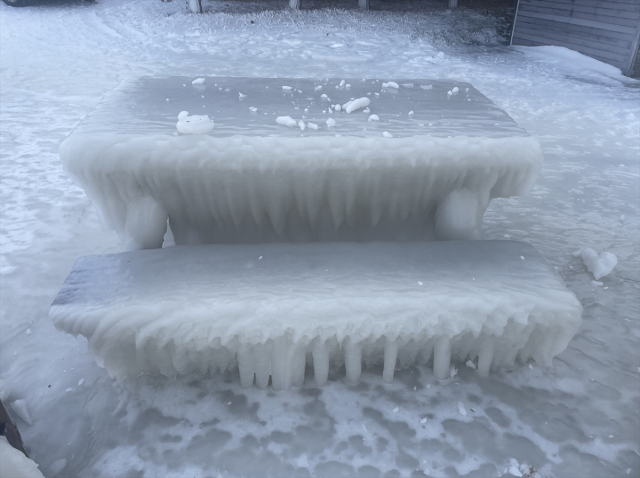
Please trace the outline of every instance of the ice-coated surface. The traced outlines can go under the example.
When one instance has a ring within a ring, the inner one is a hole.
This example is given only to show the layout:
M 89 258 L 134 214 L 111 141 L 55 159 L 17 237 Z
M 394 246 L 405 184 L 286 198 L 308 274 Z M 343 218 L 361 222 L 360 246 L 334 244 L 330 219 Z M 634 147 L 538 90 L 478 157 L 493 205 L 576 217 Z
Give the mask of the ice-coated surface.
M 450 358 L 462 362 L 479 357 L 479 371 L 484 374 L 520 359 L 525 363 L 530 357 L 541 364 L 550 364 L 552 357 L 564 350 L 580 325 L 582 306 L 531 245 L 508 241 L 451 241 L 417 243 L 218 245 L 169 248 L 112 255 L 90 256 L 79 259 L 49 311 L 56 327 L 70 333 L 85 335 L 96 361 L 118 379 L 143 373 L 184 374 L 223 371 L 239 365 L 242 382 L 250 387 L 255 371 L 258 387 L 265 387 L 271 372 L 274 388 L 280 389 L 303 384 L 306 355 L 312 354 L 318 385 L 325 383 L 330 364 L 346 366 L 353 382 L 359 377 L 361 357 L 367 365 L 385 361 L 384 381 L 391 381 L 397 356 L 402 366 L 432 361 L 436 377 L 448 378 Z
M 356 1 L 307 0 L 308 9 L 292 13 L 284 0 L 204 0 L 205 15 L 186 14 L 185 2 L 113 0 L 96 2 L 47 2 L 28 8 L 10 8 L 0 1 L 0 376 L 29 404 L 33 427 L 15 417 L 25 444 L 47 478 L 60 458 L 68 462 L 59 477 L 221 478 L 307 476 L 317 478 L 419 476 L 439 478 L 508 476 L 511 458 L 535 468 L 541 478 L 627 478 L 637 476 L 639 468 L 640 287 L 639 206 L 640 88 L 600 62 L 602 73 L 567 58 L 552 59 L 538 48 L 511 48 L 485 44 L 500 38 L 501 18 L 468 8 L 446 11 L 446 1 L 413 0 L 372 2 L 372 12 L 359 12 Z M 92 203 L 61 169 L 58 147 L 67 135 L 125 77 L 180 75 L 195 78 L 211 75 L 276 77 L 455 78 L 471 83 L 539 140 L 546 159 L 530 196 L 493 200 L 483 218 L 485 238 L 523 240 L 535 246 L 584 305 L 583 324 L 566 350 L 553 359 L 553 367 L 518 365 L 483 377 L 462 363 L 455 378 L 438 382 L 427 365 L 397 370 L 392 384 L 381 383 L 382 366 L 363 368 L 358 386 L 347 385 L 343 370 L 318 389 L 309 371 L 304 387 L 281 394 L 242 388 L 236 371 L 202 378 L 143 376 L 116 382 L 87 354 L 87 340 L 57 331 L 46 313 L 78 256 L 120 252 L 119 237 L 103 231 Z M 582 260 L 571 253 L 584 246 L 616 254 L 618 266 L 596 286 Z M 463 402 L 467 415 L 459 415 L 458 402 Z
M 118 232 L 127 250 L 161 247 L 168 217 L 176 244 L 394 240 L 481 239 L 482 216 L 492 198 L 526 194 L 532 188 L 543 158 L 537 140 L 528 136 L 509 116 L 468 83 L 449 80 L 398 80 L 399 88 L 383 87 L 383 81 L 351 79 L 342 87 L 342 79 L 242 78 L 208 77 L 203 84 L 193 85 L 187 77 L 144 78 L 125 80 L 81 122 L 59 149 L 66 172 L 82 187 L 97 208 L 105 226 Z M 181 111 L 208 114 L 216 124 L 207 135 L 177 135 L 175 119 Z M 349 112 L 351 98 L 359 109 Z M 380 121 L 367 121 L 375 113 Z M 306 121 L 319 126 L 306 128 Z M 447 94 L 458 86 L 459 93 Z

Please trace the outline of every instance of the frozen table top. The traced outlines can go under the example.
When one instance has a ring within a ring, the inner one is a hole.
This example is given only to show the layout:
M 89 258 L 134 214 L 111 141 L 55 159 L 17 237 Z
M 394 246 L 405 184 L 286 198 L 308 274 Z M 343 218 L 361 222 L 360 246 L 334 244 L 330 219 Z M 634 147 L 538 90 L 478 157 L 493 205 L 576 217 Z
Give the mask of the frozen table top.
M 315 342 L 331 344 L 324 357 L 340 357 L 340 343 L 360 344 L 365 359 L 374 362 L 382 359 L 381 351 L 389 342 L 398 344 L 401 362 L 429 361 L 434 346 L 438 351 L 440 342 L 450 343 L 452 355 L 457 361 L 475 357 L 490 336 L 496 351 L 487 360 L 495 367 L 512 364 L 518 353 L 525 362 L 529 357 L 546 364 L 565 347 L 580 326 L 582 306 L 552 267 L 545 262 L 531 245 L 509 241 L 445 241 L 415 243 L 210 245 L 172 248 L 79 258 L 49 311 L 56 327 L 67 332 L 87 336 L 91 351 L 100 364 L 116 377 L 144 372 L 179 373 L 204 372 L 232 366 L 243 345 L 253 347 L 268 342 L 274 353 L 282 352 L 293 361 L 286 347 L 296 346 L 312 352 Z
M 125 81 L 105 98 L 75 129 L 74 134 L 106 135 L 119 134 L 149 135 L 156 134 L 175 134 L 178 114 L 186 110 L 191 115 L 207 115 L 214 120 L 215 126 L 208 136 L 222 138 L 238 135 L 257 137 L 271 136 L 291 138 L 344 135 L 359 137 L 380 137 L 385 130 L 395 137 L 430 136 L 442 137 L 463 136 L 498 138 L 529 136 L 516 122 L 469 83 L 447 80 L 407 80 L 397 79 L 393 81 L 352 79 L 228 78 L 209 77 L 201 84 L 192 85 L 192 79 L 183 77 L 156 78 L 145 77 Z M 349 113 L 328 108 L 359 98 L 369 98 L 368 113 L 362 108 Z M 316 124 L 319 129 L 289 127 L 275 123 L 278 116 L 289 116 L 296 121 Z M 336 124 L 329 128 L 325 122 L 332 117 Z M 379 121 L 368 121 L 371 114 L 378 115 Z M 389 86 L 389 81 L 399 87 Z
M 446 80 L 391 79 L 381 80 L 319 79 L 206 78 L 198 85 L 188 77 L 128 79 L 112 92 L 82 121 L 60 148 L 64 167 L 95 204 L 106 227 L 117 230 L 128 249 L 161 247 L 168 217 L 176 244 L 336 241 L 467 239 L 482 237 L 482 215 L 492 198 L 524 194 L 532 187 L 543 160 L 539 145 L 503 111 L 468 83 Z M 185 110 L 190 115 L 208 115 L 216 124 L 204 134 L 180 134 L 177 129 L 178 115 Z M 346 113 L 344 106 L 351 100 L 369 101 L 368 107 Z

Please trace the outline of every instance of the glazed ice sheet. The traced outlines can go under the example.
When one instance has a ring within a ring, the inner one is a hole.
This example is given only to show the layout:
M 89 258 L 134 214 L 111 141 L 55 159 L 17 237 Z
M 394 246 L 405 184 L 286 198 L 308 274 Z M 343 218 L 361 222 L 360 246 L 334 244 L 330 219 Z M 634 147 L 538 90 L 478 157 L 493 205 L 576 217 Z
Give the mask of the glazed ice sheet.
M 144 373 L 199 374 L 239 367 L 242 384 L 266 387 L 271 376 L 273 388 L 280 389 L 303 384 L 306 362 L 314 365 L 316 384 L 323 385 L 330 367 L 346 366 L 347 380 L 356 382 L 362 366 L 385 362 L 383 379 L 391 381 L 397 358 L 401 366 L 432 361 L 435 375 L 442 379 L 449 376 L 450 361 L 474 360 L 483 375 L 491 369 L 512 365 L 517 358 L 550 365 L 552 357 L 564 350 L 580 325 L 582 306 L 556 273 L 529 244 L 509 241 L 451 241 L 414 243 L 213 245 L 170 248 L 79 258 L 49 311 L 56 328 L 88 338 L 90 350 L 99 365 L 116 378 Z
M 412 80 L 209 78 L 194 86 L 190 77 L 128 79 L 109 95 L 81 122 L 59 150 L 67 173 L 82 187 L 97 208 L 106 228 L 117 230 L 127 250 L 161 247 L 168 219 L 176 244 L 400 240 L 481 239 L 482 216 L 492 198 L 527 194 L 542 165 L 540 145 L 506 114 L 470 84 L 456 81 Z M 205 134 L 180 134 L 177 129 L 178 115 L 185 110 L 190 115 L 209 115 L 215 125 Z M 367 99 L 369 104 L 349 112 L 349 101 Z

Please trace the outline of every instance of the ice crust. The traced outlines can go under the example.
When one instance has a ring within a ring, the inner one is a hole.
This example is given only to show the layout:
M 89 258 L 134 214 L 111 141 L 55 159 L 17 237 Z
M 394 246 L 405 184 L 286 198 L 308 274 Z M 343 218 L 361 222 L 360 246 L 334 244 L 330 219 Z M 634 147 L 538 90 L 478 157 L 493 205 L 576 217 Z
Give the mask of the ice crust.
M 115 379 L 147 373 L 167 375 L 210 373 L 238 368 L 242 386 L 267 387 L 270 375 L 273 389 L 288 389 L 303 383 L 306 363 L 312 365 L 317 386 L 325 384 L 329 369 L 345 365 L 347 382 L 357 383 L 362 365 L 384 364 L 383 381 L 391 382 L 396 364 L 432 363 L 436 378 L 449 378 L 450 362 L 478 361 L 478 372 L 484 375 L 495 369 L 530 359 L 545 365 L 565 348 L 580 326 L 582 307 L 557 274 L 529 244 L 507 241 L 453 241 L 412 243 L 213 245 L 171 248 L 79 258 L 49 312 L 56 328 L 87 337 L 91 354 Z
M 160 247 L 168 219 L 177 244 L 395 240 L 480 239 L 483 214 L 492 198 L 527 194 L 540 170 L 543 157 L 537 140 L 528 136 L 510 117 L 466 82 L 428 80 L 432 88 L 381 88 L 380 81 L 351 79 L 349 91 L 335 90 L 334 98 L 346 103 L 351 98 L 367 98 L 367 93 L 379 89 L 380 96 L 371 95 L 369 108 L 380 120 L 373 123 L 362 109 L 324 114 L 318 86 L 339 84 L 339 80 L 211 78 L 204 84 L 184 89 L 185 77 L 128 79 L 106 97 L 61 146 L 60 152 L 66 172 L 80 185 L 97 208 L 105 227 L 117 231 L 128 249 Z M 174 135 L 177 109 L 206 113 L 215 120 L 215 127 L 206 135 Z M 260 114 L 237 108 L 237 91 L 249 94 Z M 448 100 L 446 92 L 456 85 L 470 89 Z M 146 227 L 136 226 L 139 217 L 150 217 Z M 290 118 L 290 129 L 278 124 L 280 118 Z M 319 127 L 298 128 L 303 119 Z M 426 80 L 397 80 L 421 85 Z M 290 91 L 282 92 L 283 81 L 292 86 Z

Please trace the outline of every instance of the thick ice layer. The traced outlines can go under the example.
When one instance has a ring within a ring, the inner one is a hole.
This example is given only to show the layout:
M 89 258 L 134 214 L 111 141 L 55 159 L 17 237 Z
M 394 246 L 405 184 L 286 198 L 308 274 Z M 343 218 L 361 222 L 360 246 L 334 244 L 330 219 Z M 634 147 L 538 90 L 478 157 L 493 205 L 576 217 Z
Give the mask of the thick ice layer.
M 580 325 L 582 307 L 557 274 L 529 244 L 506 241 L 455 241 L 414 243 L 217 245 L 171 248 L 79 258 L 49 312 L 57 329 L 86 336 L 94 359 L 115 378 L 144 373 L 159 373 L 167 375 L 214 372 L 238 367 L 243 386 L 267 387 L 270 375 L 275 390 L 303 384 L 306 362 L 313 365 L 315 382 L 320 386 L 326 382 L 329 368 L 346 365 L 346 380 L 357 383 L 362 364 L 384 363 L 383 379 L 390 382 L 398 359 L 401 366 L 432 361 L 436 377 L 448 378 L 450 361 L 478 360 L 478 371 L 486 375 L 490 369 L 514 364 L 516 358 L 550 364 L 552 357 L 564 350 Z
M 351 88 L 337 87 L 341 80 L 209 78 L 201 85 L 192 85 L 189 77 L 131 79 L 109 94 L 60 147 L 64 168 L 85 191 L 96 206 L 106 227 L 117 230 L 129 250 L 160 247 L 168 219 L 177 244 L 395 240 L 480 239 L 482 218 L 491 198 L 526 194 L 533 185 L 543 158 L 538 144 L 504 112 L 466 82 L 398 79 L 399 88 L 383 88 L 380 80 L 346 79 Z M 216 126 L 205 135 L 181 135 L 176 132 L 176 116 L 182 111 L 210 115 Z M 330 106 L 364 98 L 371 100 L 366 109 L 331 111 Z M 289 117 L 291 127 L 276 119 Z M 373 113 L 380 121 L 367 121 Z M 459 86 L 457 95 L 446 94 Z M 319 127 L 301 128 L 310 123 Z

